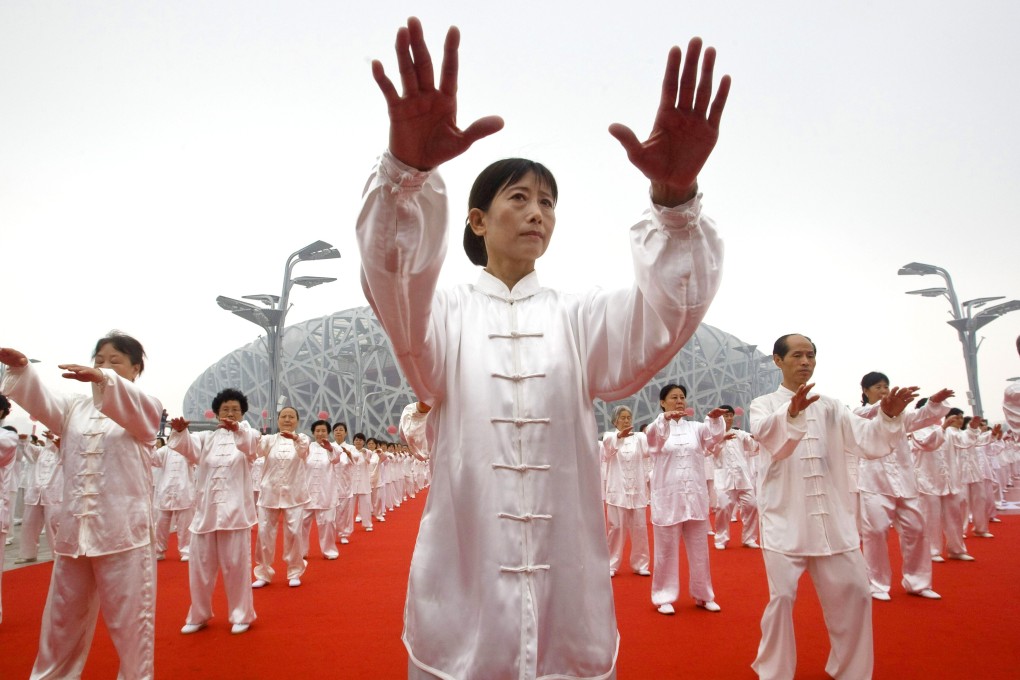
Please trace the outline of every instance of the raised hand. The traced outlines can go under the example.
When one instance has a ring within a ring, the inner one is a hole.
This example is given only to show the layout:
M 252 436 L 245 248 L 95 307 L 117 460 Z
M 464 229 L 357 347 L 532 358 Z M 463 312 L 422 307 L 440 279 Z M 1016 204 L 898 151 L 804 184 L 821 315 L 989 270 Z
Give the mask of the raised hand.
M 280 434 L 283 437 L 291 440 L 295 440 L 297 439 L 297 435 L 295 433 L 291 432 L 281 431 Z
M 617 433 L 617 439 L 623 439 L 633 435 L 633 426 L 629 426 L 624 428 Z
M 75 364 L 61 364 L 57 367 L 64 370 L 62 377 L 83 382 L 101 383 L 104 379 L 102 372 L 98 368 Z
M 389 152 L 403 163 L 420 170 L 429 170 L 463 153 L 475 142 L 500 130 L 504 121 L 497 116 L 482 117 L 463 130 L 457 127 L 456 117 L 457 107 L 459 29 L 451 27 L 446 36 L 439 89 L 435 88 L 433 64 L 424 39 L 421 23 L 416 17 L 410 17 L 406 26 L 398 30 L 395 47 L 403 94 L 399 94 L 378 60 L 372 61 L 372 73 L 386 101 L 390 120 Z
M 25 366 L 29 363 L 26 355 L 19 351 L 11 348 L 0 348 L 0 362 L 12 368 L 17 368 Z
M 955 393 L 952 389 L 945 388 L 929 397 L 929 401 L 936 403 L 942 403 L 944 400 L 955 396 Z
M 715 408 L 707 414 L 706 418 L 711 419 L 721 417 L 729 411 L 719 408 Z
M 820 395 L 809 395 L 810 390 L 814 388 L 814 383 L 799 386 L 792 398 L 788 410 L 788 414 L 790 418 L 795 418 L 801 412 L 820 398 Z
M 664 413 L 664 418 L 667 420 L 672 420 L 679 421 L 687 415 L 685 410 L 675 410 L 673 411 L 668 411 Z
M 912 386 L 903 388 L 897 387 L 893 387 L 885 397 L 881 401 L 881 409 L 888 417 L 895 417 L 901 414 L 908 404 L 915 400 L 918 394 L 918 387 Z
M 172 429 L 177 432 L 181 432 L 185 431 L 188 427 L 190 423 L 185 418 L 181 417 L 176 417 L 171 419 L 169 423 Z
M 623 146 L 630 160 L 652 183 L 652 200 L 659 205 L 674 207 L 693 198 L 697 190 L 697 177 L 717 142 L 720 121 L 732 81 L 728 75 L 721 79 L 716 96 L 712 101 L 715 49 L 710 47 L 705 51 L 699 84 L 697 73 L 702 47 L 702 39 L 695 37 L 689 41 L 687 56 L 681 71 L 682 53 L 676 45 L 669 50 L 659 105 L 651 133 L 646 141 L 641 142 L 629 127 L 615 122 L 608 130 Z
M 239 425 L 237 421 L 227 418 L 219 418 L 219 424 L 218 429 L 223 429 L 227 430 L 231 432 L 237 432 L 239 428 Z

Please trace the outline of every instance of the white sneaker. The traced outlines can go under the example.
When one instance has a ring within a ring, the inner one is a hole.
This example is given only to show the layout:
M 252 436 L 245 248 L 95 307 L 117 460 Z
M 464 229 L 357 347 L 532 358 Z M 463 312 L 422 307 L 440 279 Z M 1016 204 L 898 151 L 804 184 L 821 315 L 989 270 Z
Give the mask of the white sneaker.
M 327 560 L 334 560 L 338 559 L 338 554 L 331 554 L 333 553 L 323 556 Z
M 967 553 L 957 554 L 958 555 L 951 554 L 947 557 L 950 559 L 962 561 L 975 561 L 974 557 Z
M 343 538 L 340 538 L 340 543 L 345 545 L 348 544 L 349 544 L 349 539 L 345 537 L 341 537 Z
M 616 570 L 614 570 L 610 569 L 609 574 L 610 578 L 612 578 L 616 576 Z
M 199 631 L 206 627 L 207 623 L 203 622 L 204 623 L 187 624 L 182 627 L 180 632 L 183 634 L 191 634 Z
M 880 601 L 891 601 L 891 597 L 888 593 L 882 592 L 875 592 L 871 594 L 873 599 Z
M 702 608 L 710 612 L 716 613 L 721 611 L 721 607 L 717 603 L 713 601 L 696 601 L 697 606 Z
M 715 549 L 720 550 L 724 550 L 726 549 L 726 545 L 727 544 L 715 542 L 714 545 Z
M 754 549 L 760 549 L 760 545 L 754 540 L 751 540 L 743 544 L 744 547 Z
M 986 531 L 984 532 L 975 532 L 974 535 L 976 537 L 987 538 L 991 538 L 995 536 L 991 533 Z
M 231 630 L 231 634 L 241 634 L 246 632 L 249 630 L 250 624 L 246 623 L 238 623 L 232 625 Z
M 657 610 L 660 614 L 669 615 L 674 615 L 675 611 L 672 605 L 668 603 L 658 606 Z
M 252 582 L 252 588 L 262 588 L 268 585 L 268 581 L 261 579 L 257 579 Z
M 366 527 L 365 530 L 367 532 L 371 532 L 373 531 L 373 527 Z
M 945 559 L 940 555 L 933 555 L 931 559 L 932 559 L 932 562 L 937 563 L 944 563 Z
M 293 578 L 289 580 L 289 587 L 297 587 L 301 586 L 301 580 L 298 578 Z
M 189 555 L 183 555 L 180 557 L 180 561 L 183 562 L 189 562 Z
M 646 577 L 651 576 L 651 572 L 647 569 L 639 569 L 634 571 L 634 573 L 640 576 L 642 576 Z
M 936 600 L 941 599 L 941 595 L 929 588 L 920 591 L 909 593 L 923 598 Z

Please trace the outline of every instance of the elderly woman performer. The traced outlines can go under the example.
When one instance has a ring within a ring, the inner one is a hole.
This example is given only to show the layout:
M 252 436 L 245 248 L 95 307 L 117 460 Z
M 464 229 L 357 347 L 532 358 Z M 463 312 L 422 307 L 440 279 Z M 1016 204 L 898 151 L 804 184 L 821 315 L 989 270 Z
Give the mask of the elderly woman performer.
M 264 435 L 259 442 L 258 456 L 265 459 L 258 503 L 258 545 L 252 587 L 259 588 L 269 585 L 275 573 L 272 564 L 275 558 L 277 528 L 282 518 L 284 526 L 284 558 L 287 564 L 287 575 L 290 587 L 298 587 L 307 564 L 302 553 L 301 528 L 305 506 L 309 501 L 306 460 L 309 452 L 310 440 L 306 434 L 296 434 L 299 418 L 296 408 L 286 406 L 278 413 L 278 434 Z
M 390 122 L 389 146 L 368 183 L 357 228 L 365 293 L 393 344 L 395 356 L 418 398 L 431 406 L 433 478 L 411 566 L 403 634 L 411 677 L 474 678 L 614 678 L 618 643 L 601 499 L 599 460 L 590 430 L 594 397 L 615 401 L 635 392 L 678 351 L 702 318 L 720 282 L 721 245 L 709 220 L 702 215 L 696 177 L 714 145 L 729 83 L 725 78 L 710 109 L 714 52 L 708 49 L 697 85 L 701 40 L 692 40 L 682 78 L 680 48 L 670 50 L 660 105 L 651 137 L 643 144 L 622 124 L 611 127 L 632 161 L 651 181 L 652 205 L 630 233 L 637 283 L 627 291 L 567 295 L 540 286 L 534 263 L 547 249 L 556 221 L 557 187 L 553 175 L 541 164 L 522 159 L 501 160 L 485 169 L 472 187 L 464 235 L 469 258 L 483 268 L 474 284 L 437 292 L 436 285 L 446 250 L 446 191 L 435 168 L 502 127 L 500 118 L 484 118 L 460 131 L 456 121 L 458 30 L 449 29 L 438 89 L 420 23 L 412 18 L 397 34 L 397 56 L 404 94 L 399 94 L 377 61 L 372 71 L 387 103 Z
M 630 564 L 633 571 L 642 576 L 649 576 L 649 549 L 646 511 L 648 500 L 646 491 L 650 464 L 647 439 L 644 433 L 634 432 L 631 410 L 625 406 L 618 406 L 614 412 L 613 421 L 616 431 L 605 433 L 602 442 L 602 456 L 607 465 L 606 476 L 606 497 L 610 559 L 609 566 L 610 576 L 615 576 L 621 563 L 625 543 L 629 534 L 631 542 Z
M 655 563 L 652 587 L 652 601 L 660 613 L 670 615 L 674 613 L 673 605 L 679 594 L 679 542 L 683 538 L 689 563 L 689 591 L 697 606 L 717 613 L 721 609 L 715 600 L 711 582 L 707 539 L 709 504 L 704 462 L 711 449 L 723 441 L 726 430 L 722 409 L 716 408 L 708 414 L 704 424 L 682 420 L 686 414 L 686 388 L 676 384 L 666 384 L 660 391 L 660 406 L 663 412 L 645 429 L 652 463 L 651 505 L 655 552 Z
M 218 393 L 212 401 L 212 409 L 220 423 L 216 430 L 189 434 L 187 421 L 182 418 L 172 418 L 169 446 L 197 467 L 195 510 L 190 530 L 192 535 L 189 574 L 191 604 L 182 633 L 189 634 L 204 628 L 212 615 L 212 597 L 218 572 L 222 571 L 232 634 L 245 633 L 256 617 L 248 575 L 251 569 L 251 527 L 257 523 L 252 492 L 251 468 L 256 456 L 259 434 L 242 419 L 249 408 L 246 396 L 237 389 L 227 388 Z
M 91 395 L 65 395 L 52 392 L 20 351 L 0 347 L 0 361 L 9 367 L 0 389 L 63 440 L 64 502 L 59 512 L 58 533 L 53 542 L 54 566 L 42 623 L 38 654 L 30 678 L 79 678 L 88 654 L 100 608 L 120 660 L 119 678 L 153 678 L 154 626 L 156 584 L 151 495 L 152 484 L 151 455 L 162 409 L 161 402 L 143 393 L 134 383 L 144 369 L 144 349 L 136 339 L 115 331 L 96 342 L 92 365 L 61 364 L 65 378 L 91 383 Z

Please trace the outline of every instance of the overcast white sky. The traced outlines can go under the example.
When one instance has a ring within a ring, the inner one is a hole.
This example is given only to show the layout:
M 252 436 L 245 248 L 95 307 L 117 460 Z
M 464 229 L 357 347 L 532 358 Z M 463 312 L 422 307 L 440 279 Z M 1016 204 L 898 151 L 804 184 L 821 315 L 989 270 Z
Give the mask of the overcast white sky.
M 0 241 L 4 298 L 0 344 L 24 350 L 54 377 L 56 362 L 86 362 L 95 339 L 115 327 L 144 342 L 150 359 L 141 384 L 176 414 L 191 382 L 218 358 L 256 338 L 260 329 L 217 308 L 214 297 L 279 292 L 286 255 L 319 238 L 337 246 L 342 260 L 299 264 L 295 275 L 337 276 L 339 282 L 293 293 L 290 324 L 363 304 L 353 226 L 365 177 L 387 141 L 385 108 L 368 66 L 377 57 L 394 73 L 394 32 L 410 13 L 419 15 L 436 54 L 449 24 L 461 26 L 461 124 L 491 113 L 505 117 L 506 128 L 442 169 L 450 191 L 455 234 L 442 282 L 450 285 L 476 276 L 459 247 L 461 210 L 474 174 L 494 159 L 518 154 L 540 160 L 555 172 L 560 185 L 556 238 L 538 267 L 544 284 L 570 290 L 625 286 L 632 280 L 626 233 L 646 204 L 647 184 L 605 129 L 613 122 L 625 122 L 642 136 L 650 129 L 667 49 L 697 34 L 719 50 L 717 71 L 734 79 L 717 149 L 700 178 L 706 209 L 716 220 L 727 246 L 723 286 L 705 321 L 767 351 L 783 332 L 807 332 L 819 345 L 818 390 L 853 403 L 861 374 L 876 369 L 929 393 L 944 386 L 966 392 L 964 363 L 945 300 L 903 295 L 908 290 L 941 285 L 938 277 L 897 277 L 897 268 L 913 260 L 948 268 L 962 300 L 991 295 L 1020 296 L 1017 268 L 1020 164 L 1018 6 L 1015 2 L 677 2 L 466 2 L 205 1 L 7 2 L 0 4 Z M 1020 329 L 1020 312 L 986 325 L 979 360 L 985 413 L 999 421 L 1002 390 L 1020 366 L 1013 344 Z

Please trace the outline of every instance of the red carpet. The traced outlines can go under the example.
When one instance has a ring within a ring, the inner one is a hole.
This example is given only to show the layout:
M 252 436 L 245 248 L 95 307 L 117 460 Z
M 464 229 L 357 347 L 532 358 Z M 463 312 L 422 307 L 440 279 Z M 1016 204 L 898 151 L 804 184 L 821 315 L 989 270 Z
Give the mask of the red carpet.
M 156 649 L 156 678 L 406 678 L 406 655 L 400 637 L 407 573 L 424 494 L 393 513 L 370 534 L 357 528 L 350 546 L 342 546 L 339 561 L 322 561 L 314 542 L 302 587 L 290 588 L 279 580 L 254 594 L 258 619 L 247 634 L 232 636 L 224 616 L 225 598 L 220 590 L 213 602 L 217 616 L 206 630 L 187 636 L 179 634 L 189 604 L 187 564 L 178 562 L 173 547 L 159 567 Z M 935 587 L 945 598 L 936 602 L 906 595 L 894 584 L 892 602 L 874 602 L 876 678 L 1020 678 L 1020 597 L 1017 593 L 1020 517 L 1014 515 L 993 526 L 995 539 L 968 539 L 968 546 L 977 562 L 935 564 Z M 621 644 L 618 676 L 623 680 L 669 678 L 755 678 L 749 667 L 758 646 L 760 617 L 768 597 L 760 551 L 738 548 L 711 552 L 713 583 L 722 613 L 707 613 L 682 597 L 672 618 L 657 614 L 650 602 L 650 579 L 623 571 L 614 579 Z M 3 580 L 4 620 L 0 627 L 0 679 L 27 679 L 35 653 L 50 567 L 46 564 L 5 572 Z M 798 644 L 798 678 L 822 679 L 828 648 L 824 624 L 810 581 L 804 578 L 796 611 Z M 104 680 L 115 677 L 118 660 L 101 622 L 83 678 Z M 899 569 L 897 550 L 893 550 L 895 572 Z M 686 586 L 686 564 L 680 582 Z

